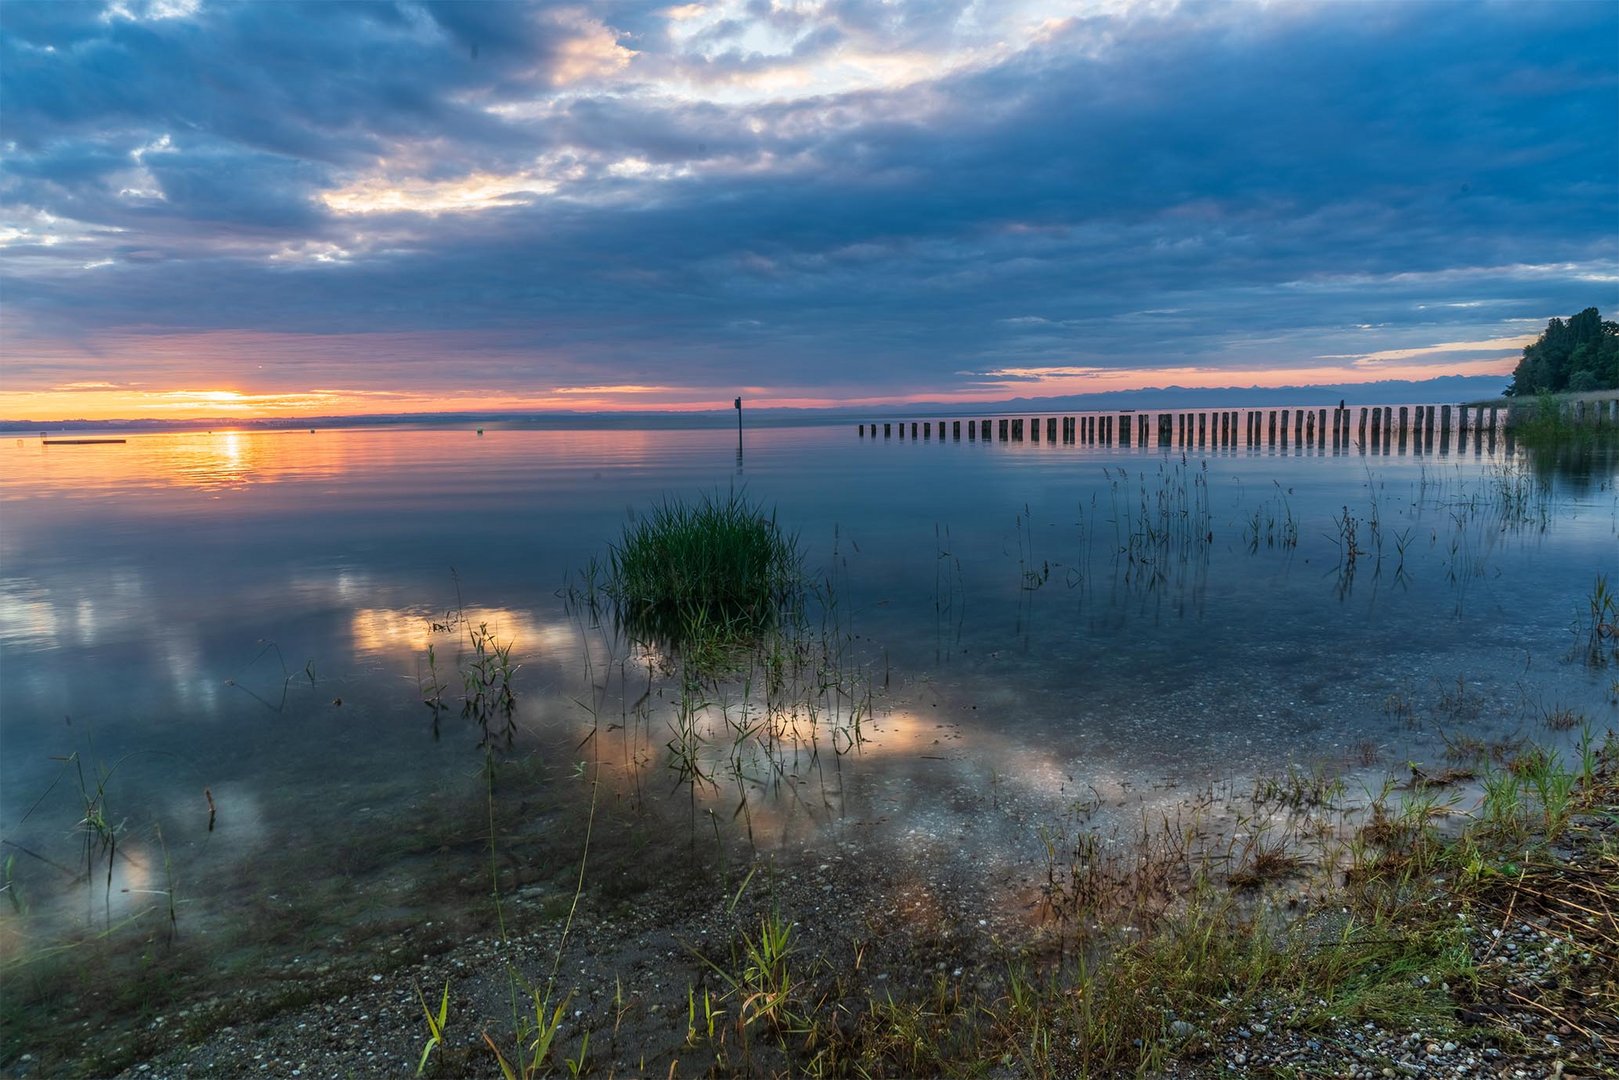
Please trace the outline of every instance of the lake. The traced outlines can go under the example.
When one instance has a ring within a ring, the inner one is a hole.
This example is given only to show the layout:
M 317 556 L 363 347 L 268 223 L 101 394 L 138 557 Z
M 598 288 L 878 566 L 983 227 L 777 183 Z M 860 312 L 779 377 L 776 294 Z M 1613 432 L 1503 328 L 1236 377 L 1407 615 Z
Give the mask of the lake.
M 0 441 L 0 815 L 10 904 L 0 903 L 5 964 L 28 960 L 89 935 L 173 935 L 228 966 L 357 941 L 356 926 L 438 918 L 489 892 L 490 865 L 529 843 L 577 868 L 579 837 L 596 815 L 692 844 L 787 850 L 856 834 L 869 846 L 919 847 L 1008 878 L 1039 853 L 1041 823 L 1084 820 L 1101 829 L 1200 792 L 1292 772 L 1374 786 L 1385 771 L 1442 766 L 1448 745 L 1536 736 L 1561 712 L 1613 724 L 1614 674 L 1580 661 L 1597 575 L 1619 585 L 1619 502 L 1611 453 L 1551 464 L 1505 446 L 1431 455 L 1261 449 L 1178 451 L 1040 442 L 870 439 L 850 425 L 751 428 L 739 458 L 736 429 L 582 430 L 375 428 L 130 435 L 123 445 L 46 446 L 33 437 Z M 619 639 L 581 604 L 582 572 L 616 540 L 631 513 L 739 489 L 796 535 L 817 588 L 812 634 L 827 649 L 797 676 L 810 699 L 760 743 L 723 737 L 765 715 L 760 685 L 709 689 L 693 774 L 678 770 L 681 698 L 664 657 Z M 464 714 L 469 666 L 500 653 L 515 705 L 494 724 Z M 602 866 L 635 859 L 628 829 L 599 832 Z M 537 879 L 509 866 L 513 889 Z

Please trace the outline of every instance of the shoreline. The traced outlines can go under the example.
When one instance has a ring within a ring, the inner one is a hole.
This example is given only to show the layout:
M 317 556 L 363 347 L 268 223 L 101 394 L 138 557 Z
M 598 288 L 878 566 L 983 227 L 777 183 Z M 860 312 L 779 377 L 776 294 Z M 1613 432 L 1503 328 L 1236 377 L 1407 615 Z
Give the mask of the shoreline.
M 1541 825 L 1480 847 L 1482 821 L 1446 830 L 1439 787 L 1392 789 L 1333 850 L 1348 861 L 1342 872 L 1286 860 L 1280 846 L 1256 842 L 1223 864 L 1163 829 L 1112 855 L 1083 847 L 1016 882 L 991 881 L 920 843 L 906 858 L 857 838 L 719 864 L 675 850 L 638 867 L 657 887 L 611 881 L 625 866 L 587 859 L 501 896 L 499 917 L 396 926 L 357 948 L 314 950 L 262 971 L 244 988 L 149 1016 L 117 1046 L 87 1025 L 84 1056 L 47 1058 L 24 1051 L 4 1066 L 10 1076 L 104 1075 L 112 1065 L 127 1077 L 413 1075 L 430 1035 L 423 1006 L 436 1010 L 448 986 L 443 1041 L 429 1053 L 424 1076 L 498 1075 L 494 1045 L 510 1063 L 536 1027 L 533 988 L 556 1023 L 547 1068 L 561 1074 L 582 1052 L 590 1075 L 783 1075 L 811 1071 L 920 1075 L 988 1070 L 993 1075 L 1272 1075 L 1287 1068 L 1310 1075 L 1404 1076 L 1614 1075 L 1619 1056 L 1619 989 L 1611 972 L 1603 985 L 1589 947 L 1619 950 L 1619 934 L 1597 925 L 1592 941 L 1559 946 L 1569 927 L 1534 907 L 1550 880 L 1606 881 L 1609 919 L 1619 904 L 1619 745 L 1611 734 L 1557 825 L 1527 794 L 1514 820 Z M 1360 987 L 1290 984 L 1327 949 L 1376 953 L 1388 937 L 1404 943 L 1381 963 L 1409 968 L 1393 979 L 1360 969 Z M 1343 808 L 1298 790 L 1270 795 L 1295 841 Z M 1575 994 L 1599 994 L 1585 1013 L 1566 1009 Z

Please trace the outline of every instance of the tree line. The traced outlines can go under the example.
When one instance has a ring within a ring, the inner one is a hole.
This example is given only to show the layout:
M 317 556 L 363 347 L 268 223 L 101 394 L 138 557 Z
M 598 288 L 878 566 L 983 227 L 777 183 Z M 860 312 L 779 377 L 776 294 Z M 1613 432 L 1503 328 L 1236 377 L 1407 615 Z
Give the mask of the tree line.
M 1512 384 L 1505 390 L 1506 395 L 1527 396 L 1539 393 L 1578 392 L 1619 388 L 1619 322 L 1602 320 L 1597 308 L 1591 306 L 1568 319 L 1552 318 L 1541 336 L 1523 349 L 1523 355 L 1514 372 Z

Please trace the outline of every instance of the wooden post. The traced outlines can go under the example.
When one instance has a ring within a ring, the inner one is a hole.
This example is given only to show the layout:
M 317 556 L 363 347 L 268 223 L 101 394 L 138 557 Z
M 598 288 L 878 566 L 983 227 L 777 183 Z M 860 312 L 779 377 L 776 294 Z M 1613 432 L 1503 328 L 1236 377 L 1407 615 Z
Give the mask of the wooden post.
M 1408 410 L 1407 406 L 1401 406 L 1398 411 L 1398 452 L 1403 456 L 1406 452 L 1408 429 Z
M 1004 442 L 1008 440 L 1010 424 L 1009 420 L 1005 418 L 1001 418 L 998 422 L 998 436 L 1000 441 Z
M 1381 409 L 1373 408 L 1371 412 L 1371 421 L 1370 428 L 1371 442 L 1374 452 L 1380 449 L 1381 426 Z M 1365 411 L 1363 409 L 1362 424 L 1365 425 Z
M 859 437 L 863 439 L 865 434 L 865 426 L 863 423 L 859 425 Z
M 883 433 L 885 438 L 889 438 L 892 434 L 890 422 L 883 422 Z

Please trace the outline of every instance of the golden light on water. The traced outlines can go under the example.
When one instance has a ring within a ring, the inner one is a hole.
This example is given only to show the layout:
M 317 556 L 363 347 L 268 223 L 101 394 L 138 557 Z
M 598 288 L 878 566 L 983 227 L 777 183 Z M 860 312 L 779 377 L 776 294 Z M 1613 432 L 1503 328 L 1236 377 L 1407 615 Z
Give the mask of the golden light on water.
M 350 619 L 350 632 L 355 652 L 375 656 L 424 657 L 430 644 L 448 672 L 453 673 L 456 650 L 467 645 L 469 629 L 488 634 L 493 645 L 512 647 L 514 661 L 524 661 L 560 653 L 570 656 L 580 647 L 576 629 L 568 623 L 544 623 L 530 612 L 500 607 L 471 607 L 455 613 L 437 612 L 424 608 L 397 608 L 373 607 L 355 609 Z

